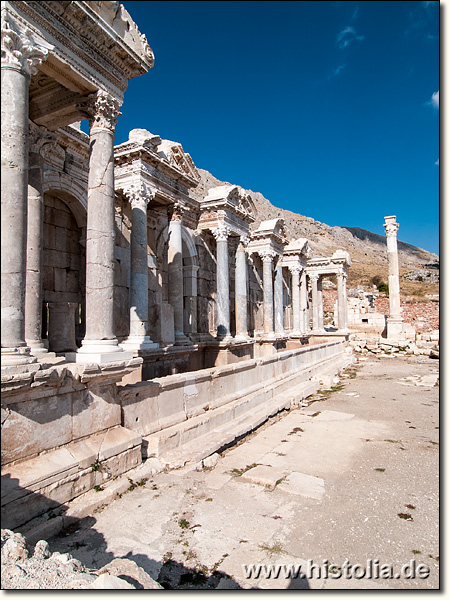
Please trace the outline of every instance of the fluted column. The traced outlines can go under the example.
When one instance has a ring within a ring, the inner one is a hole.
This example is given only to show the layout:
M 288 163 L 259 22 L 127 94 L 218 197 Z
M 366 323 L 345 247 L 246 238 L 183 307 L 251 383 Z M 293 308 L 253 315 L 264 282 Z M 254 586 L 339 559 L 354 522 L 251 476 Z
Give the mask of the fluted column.
M 212 232 L 216 240 L 217 278 L 217 338 L 227 340 L 231 338 L 230 329 L 230 313 L 229 290 L 229 272 L 228 249 L 228 237 L 230 233 L 229 227 L 222 224 L 212 230 Z
M 278 335 L 284 335 L 284 317 L 283 294 L 282 257 L 280 256 L 275 267 L 274 288 L 274 300 L 275 322 L 275 333 Z
M 308 305 L 308 294 L 307 277 L 305 269 L 303 269 L 301 274 L 300 283 L 300 312 L 301 316 L 300 323 L 301 333 L 308 333 L 310 330 L 309 314 Z
M 258 253 L 263 261 L 263 281 L 264 303 L 264 337 L 268 339 L 275 339 L 274 326 L 274 304 L 273 281 L 273 261 L 275 257 L 275 252 L 268 250 L 270 251 L 263 251 Z
M 114 274 L 115 216 L 114 163 L 113 149 L 114 145 L 114 133 L 120 106 L 120 102 L 108 93 L 101 90 L 89 96 L 88 110 L 90 129 L 90 154 L 88 184 L 88 199 L 86 245 L 86 335 L 75 357 L 67 355 L 71 361 L 74 357 L 77 362 L 88 362 L 101 363 L 132 358 L 132 352 L 124 350 L 119 344 L 114 332 Z
M 319 275 L 316 273 L 310 273 L 309 278 L 311 283 L 312 295 L 312 325 L 313 331 L 317 331 L 319 328 L 319 306 L 318 283 Z
M 241 236 L 236 253 L 235 286 L 235 303 L 236 325 L 236 334 L 235 339 L 240 340 L 248 340 L 248 310 L 247 287 L 248 283 L 247 264 L 247 257 L 245 248 L 249 241 L 249 237 Z
M 347 319 L 348 321 L 347 294 L 346 284 L 347 274 L 344 272 L 342 272 L 337 274 L 337 288 L 338 328 L 342 330 L 346 330 L 348 326 Z
M 121 344 L 125 349 L 136 352 L 143 350 L 150 350 L 158 347 L 158 344 L 152 342 L 147 333 L 148 327 L 148 271 L 147 248 L 147 207 L 153 196 L 152 192 L 146 184 L 140 183 L 123 190 L 125 195 L 129 200 L 132 210 L 131 240 L 130 307 L 130 333 L 127 339 Z
M 293 323 L 293 328 L 292 335 L 300 334 L 301 330 L 301 319 L 300 296 L 300 276 L 301 268 L 298 266 L 289 267 L 292 277 L 292 301 Z
M 5 367 L 22 365 L 25 370 L 37 360 L 31 354 L 25 340 L 25 308 L 28 172 L 28 124 L 29 102 L 29 81 L 32 70 L 45 58 L 47 51 L 36 44 L 28 30 L 23 30 L 12 18 L 9 12 L 2 7 L 1 68 L 1 148 L 2 158 L 1 181 L 1 366 Z
M 33 355 L 37 357 L 43 357 L 48 356 L 48 340 L 42 340 L 42 283 L 43 261 L 42 247 L 43 239 L 44 203 L 43 182 L 43 158 L 40 151 L 44 145 L 55 142 L 56 135 L 30 121 L 29 126 L 29 156 L 28 189 L 27 242 L 27 259 L 25 309 L 25 339 L 30 348 Z
M 191 341 L 184 335 L 184 278 L 182 252 L 182 219 L 184 211 L 182 204 L 177 202 L 171 208 L 171 218 L 169 228 L 168 269 L 169 282 L 168 282 L 169 302 L 173 308 L 174 314 L 175 341 L 175 345 L 190 345 Z
M 323 297 L 322 278 L 320 275 L 317 283 L 318 297 L 318 319 L 319 329 L 322 330 L 324 329 L 324 316 Z

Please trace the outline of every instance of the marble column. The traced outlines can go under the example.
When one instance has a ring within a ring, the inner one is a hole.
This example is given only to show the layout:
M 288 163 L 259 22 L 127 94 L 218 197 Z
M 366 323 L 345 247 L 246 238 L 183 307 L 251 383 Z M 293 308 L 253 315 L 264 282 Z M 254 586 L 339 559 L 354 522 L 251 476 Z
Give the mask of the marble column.
M 20 370 L 36 370 L 36 358 L 32 356 L 25 340 L 25 305 L 28 179 L 28 135 L 29 85 L 30 75 L 47 54 L 47 50 L 37 46 L 28 30 L 22 30 L 20 26 L 14 22 L 9 12 L 2 7 L 2 28 L 1 47 L 2 51 L 1 72 L 1 150 L 2 156 L 1 181 L 1 364 L 5 371 L 14 366 Z
M 100 363 L 131 359 L 134 353 L 125 350 L 119 345 L 114 332 L 114 288 L 115 206 L 114 173 L 114 133 L 120 106 L 120 102 L 108 93 L 101 90 L 89 96 L 88 110 L 90 129 L 90 154 L 88 184 L 88 199 L 86 245 L 86 334 L 81 347 L 75 355 L 67 355 L 68 361 Z
M 311 283 L 312 297 L 312 327 L 313 331 L 319 331 L 319 304 L 318 283 L 319 275 L 316 273 L 310 273 L 309 278 Z
M 174 314 L 175 345 L 191 345 L 191 341 L 184 335 L 184 278 L 182 252 L 182 219 L 184 208 L 180 203 L 175 203 L 170 209 L 169 239 L 168 254 L 168 286 L 169 302 L 173 308 Z
M 348 317 L 347 296 L 346 283 L 347 275 L 344 271 L 337 274 L 337 298 L 338 320 L 338 329 L 343 330 L 347 330 L 348 326 Z
M 230 234 L 230 228 L 222 224 L 212 230 L 212 232 L 216 240 L 217 278 L 217 338 L 223 340 L 227 340 L 231 339 L 230 328 L 230 312 L 229 289 L 229 272 L 228 249 L 228 237 Z
M 324 313 L 323 298 L 322 277 L 319 277 L 317 284 L 318 296 L 318 319 L 319 329 L 322 330 L 324 329 Z
M 249 238 L 245 236 L 241 236 L 236 253 L 235 286 L 235 303 L 236 325 L 236 340 L 248 340 L 248 306 L 247 289 L 248 285 L 247 262 L 246 246 L 249 242 Z
M 301 333 L 302 326 L 301 321 L 300 292 L 300 276 L 301 268 L 298 266 L 289 267 L 292 277 L 292 301 L 293 323 L 293 329 L 292 334 L 297 335 Z
M 308 292 L 307 277 L 305 269 L 303 269 L 301 274 L 300 281 L 300 315 L 301 313 L 300 323 L 301 333 L 308 333 L 310 330 L 310 324 L 308 304 Z
M 147 247 L 147 207 L 153 196 L 152 192 L 148 186 L 143 183 L 137 183 L 124 190 L 124 195 L 129 199 L 132 211 L 131 238 L 130 285 L 130 333 L 128 337 L 120 346 L 136 353 L 143 350 L 151 350 L 159 347 L 159 344 L 153 343 L 147 333 L 148 329 L 148 270 Z
M 284 318 L 283 287 L 282 262 L 282 258 L 283 257 L 279 256 L 275 267 L 274 288 L 274 300 L 275 322 L 275 333 L 279 336 L 284 336 Z
M 397 244 L 397 232 L 399 225 L 396 221 L 396 216 L 386 216 L 384 225 L 386 232 L 388 260 L 389 286 L 389 316 L 387 324 L 387 332 L 388 338 L 395 338 L 402 335 L 403 331 L 403 319 L 401 315 L 400 290 L 399 279 L 398 251 Z
M 274 326 L 274 304 L 273 281 L 273 261 L 275 257 L 275 252 L 268 250 L 270 251 L 263 251 L 258 253 L 263 261 L 263 281 L 264 303 L 264 337 L 268 339 L 275 339 Z
M 29 126 L 29 158 L 28 191 L 27 240 L 27 260 L 25 306 L 25 339 L 30 348 L 33 355 L 39 358 L 49 356 L 48 349 L 48 340 L 42 339 L 42 290 L 43 252 L 42 248 L 43 236 L 44 203 L 43 182 L 43 165 L 44 161 L 40 151 L 45 144 L 54 143 L 56 139 L 56 135 L 30 121 Z

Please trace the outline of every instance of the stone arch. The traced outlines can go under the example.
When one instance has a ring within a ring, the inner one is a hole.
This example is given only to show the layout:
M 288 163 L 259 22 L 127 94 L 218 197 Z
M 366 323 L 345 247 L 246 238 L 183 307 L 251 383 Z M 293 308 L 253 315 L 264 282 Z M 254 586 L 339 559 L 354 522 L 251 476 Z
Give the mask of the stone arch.
M 78 227 L 82 229 L 86 227 L 87 215 L 87 186 L 83 185 L 66 174 L 53 171 L 44 171 L 44 193 L 48 193 L 58 197 L 69 207 L 77 222 Z

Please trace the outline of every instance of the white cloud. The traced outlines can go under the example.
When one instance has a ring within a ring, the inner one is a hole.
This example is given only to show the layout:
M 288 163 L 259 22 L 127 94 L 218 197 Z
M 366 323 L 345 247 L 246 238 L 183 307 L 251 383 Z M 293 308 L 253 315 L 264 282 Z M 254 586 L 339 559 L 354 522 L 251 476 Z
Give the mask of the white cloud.
M 347 65 L 343 64 L 341 65 L 340 65 L 336 68 L 334 68 L 332 73 L 331 77 L 337 76 L 346 66 Z
M 433 93 L 431 98 L 430 103 L 434 108 L 439 109 L 439 89 L 437 92 Z
M 435 164 L 439 166 L 439 158 L 435 163 Z
M 342 49 L 348 47 L 353 41 L 357 40 L 361 41 L 365 39 L 365 36 L 357 35 L 356 30 L 351 26 L 347 26 L 339 33 L 337 39 L 337 43 L 338 47 Z

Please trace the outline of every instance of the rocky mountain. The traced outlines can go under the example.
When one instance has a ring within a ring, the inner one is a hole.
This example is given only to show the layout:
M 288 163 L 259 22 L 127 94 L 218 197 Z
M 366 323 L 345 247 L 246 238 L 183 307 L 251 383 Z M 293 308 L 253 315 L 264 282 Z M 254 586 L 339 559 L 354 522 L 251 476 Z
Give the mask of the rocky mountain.
M 290 239 L 302 237 L 309 239 L 313 257 L 326 256 L 331 256 L 336 249 L 341 248 L 349 252 L 352 259 L 352 266 L 348 277 L 353 284 L 359 283 L 365 284 L 376 275 L 387 281 L 387 260 L 386 241 L 385 237 L 360 228 L 331 226 L 308 217 L 283 209 L 274 206 L 261 193 L 250 190 L 246 190 L 258 207 L 258 213 L 255 228 L 262 221 L 275 218 L 283 218 L 285 223 Z M 409 244 L 398 241 L 400 273 L 404 275 L 415 269 L 432 269 L 435 273 L 439 266 L 439 257 L 435 254 Z M 198 189 L 199 193 L 207 192 L 210 188 L 229 183 L 220 181 L 207 171 L 198 168 L 201 178 L 201 182 Z

